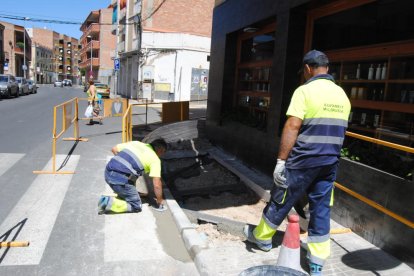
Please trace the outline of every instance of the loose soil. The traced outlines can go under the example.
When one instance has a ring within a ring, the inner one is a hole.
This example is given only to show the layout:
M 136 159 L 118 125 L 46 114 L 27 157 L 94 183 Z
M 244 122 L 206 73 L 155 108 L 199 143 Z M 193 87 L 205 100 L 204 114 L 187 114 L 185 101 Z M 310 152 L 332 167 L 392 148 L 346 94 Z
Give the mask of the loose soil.
M 256 225 L 259 223 L 263 210 L 266 205 L 265 201 L 261 199 L 242 182 L 238 177 L 215 161 L 207 156 L 203 158 L 177 158 L 164 161 L 167 173 L 171 176 L 169 186 L 181 207 L 187 209 L 218 217 L 248 224 Z M 232 235 L 232 234 L 218 230 L 217 226 L 211 223 L 204 223 L 197 226 L 197 231 L 206 234 L 210 243 L 230 241 L 243 241 L 244 237 Z M 281 231 L 285 229 L 285 222 L 280 227 Z M 173 173 L 181 171 L 179 175 Z

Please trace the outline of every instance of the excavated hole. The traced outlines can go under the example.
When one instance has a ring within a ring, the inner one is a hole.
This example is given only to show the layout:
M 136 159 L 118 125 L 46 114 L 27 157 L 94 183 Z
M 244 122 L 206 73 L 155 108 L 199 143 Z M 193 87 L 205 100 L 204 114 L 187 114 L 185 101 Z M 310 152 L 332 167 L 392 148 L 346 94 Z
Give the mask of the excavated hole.
M 208 235 L 210 239 L 239 240 L 242 238 L 242 229 L 244 224 L 257 224 L 259 221 L 266 203 L 252 191 L 235 175 L 206 154 L 202 154 L 197 157 L 175 158 L 163 160 L 163 165 L 164 171 L 163 178 L 176 200 L 192 222 L 198 224 L 198 231 L 203 232 Z

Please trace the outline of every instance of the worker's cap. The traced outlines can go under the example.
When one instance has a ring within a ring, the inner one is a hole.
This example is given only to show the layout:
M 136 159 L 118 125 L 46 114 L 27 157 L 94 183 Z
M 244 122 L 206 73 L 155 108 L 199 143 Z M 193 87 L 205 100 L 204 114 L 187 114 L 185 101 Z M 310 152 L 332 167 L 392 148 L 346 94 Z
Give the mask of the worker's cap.
M 303 64 L 306 64 L 312 66 L 326 66 L 329 64 L 329 60 L 327 56 L 322 52 L 317 50 L 312 50 L 305 54 L 305 55 L 303 59 Z

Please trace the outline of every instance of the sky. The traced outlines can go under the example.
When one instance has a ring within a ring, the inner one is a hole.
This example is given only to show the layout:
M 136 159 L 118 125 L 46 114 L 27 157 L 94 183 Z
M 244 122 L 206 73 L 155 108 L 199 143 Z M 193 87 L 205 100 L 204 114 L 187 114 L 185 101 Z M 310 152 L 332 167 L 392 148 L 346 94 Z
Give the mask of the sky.
M 107 7 L 111 4 L 111 0 L 0 0 L 0 20 L 29 28 L 45 28 L 79 39 L 82 34 L 83 33 L 79 30 L 81 25 L 55 24 L 18 20 L 3 18 L 1 16 L 16 16 L 37 19 L 57 20 L 83 23 L 86 18 L 92 10 L 96 10 Z

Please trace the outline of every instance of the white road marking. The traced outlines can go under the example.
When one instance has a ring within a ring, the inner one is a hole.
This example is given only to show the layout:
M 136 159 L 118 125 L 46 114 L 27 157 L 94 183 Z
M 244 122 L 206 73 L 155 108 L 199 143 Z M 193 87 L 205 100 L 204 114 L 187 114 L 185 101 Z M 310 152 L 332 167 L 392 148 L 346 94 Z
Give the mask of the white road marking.
M 2 175 L 8 170 L 24 156 L 26 154 L 8 153 L 0 153 L 0 176 Z
M 40 263 L 41 259 L 65 196 L 73 175 L 69 174 L 55 175 L 42 174 L 37 176 L 26 192 L 14 208 L 0 226 L 0 237 L 3 236 L 2 240 L 9 241 L 15 237 L 15 241 L 30 241 L 29 247 L 4 248 L 0 249 L 0 266 L 21 265 L 36 265 Z M 74 171 L 79 161 L 79 156 L 72 155 L 63 169 L 69 171 Z M 56 155 L 56 164 L 61 164 L 67 156 L 65 155 Z M 52 164 L 51 159 L 43 170 L 51 170 Z M 5 240 L 5 233 L 7 236 Z
M 156 223 L 155 218 L 149 207 L 145 204 L 141 213 L 134 213 L 110 215 L 105 215 L 105 224 L 104 228 L 105 240 L 104 258 L 105 262 L 132 261 L 158 260 L 167 256 L 163 249 L 161 244 L 158 239 L 156 231 Z M 105 193 L 113 193 L 108 184 L 105 184 Z M 107 162 L 112 156 L 108 156 Z

